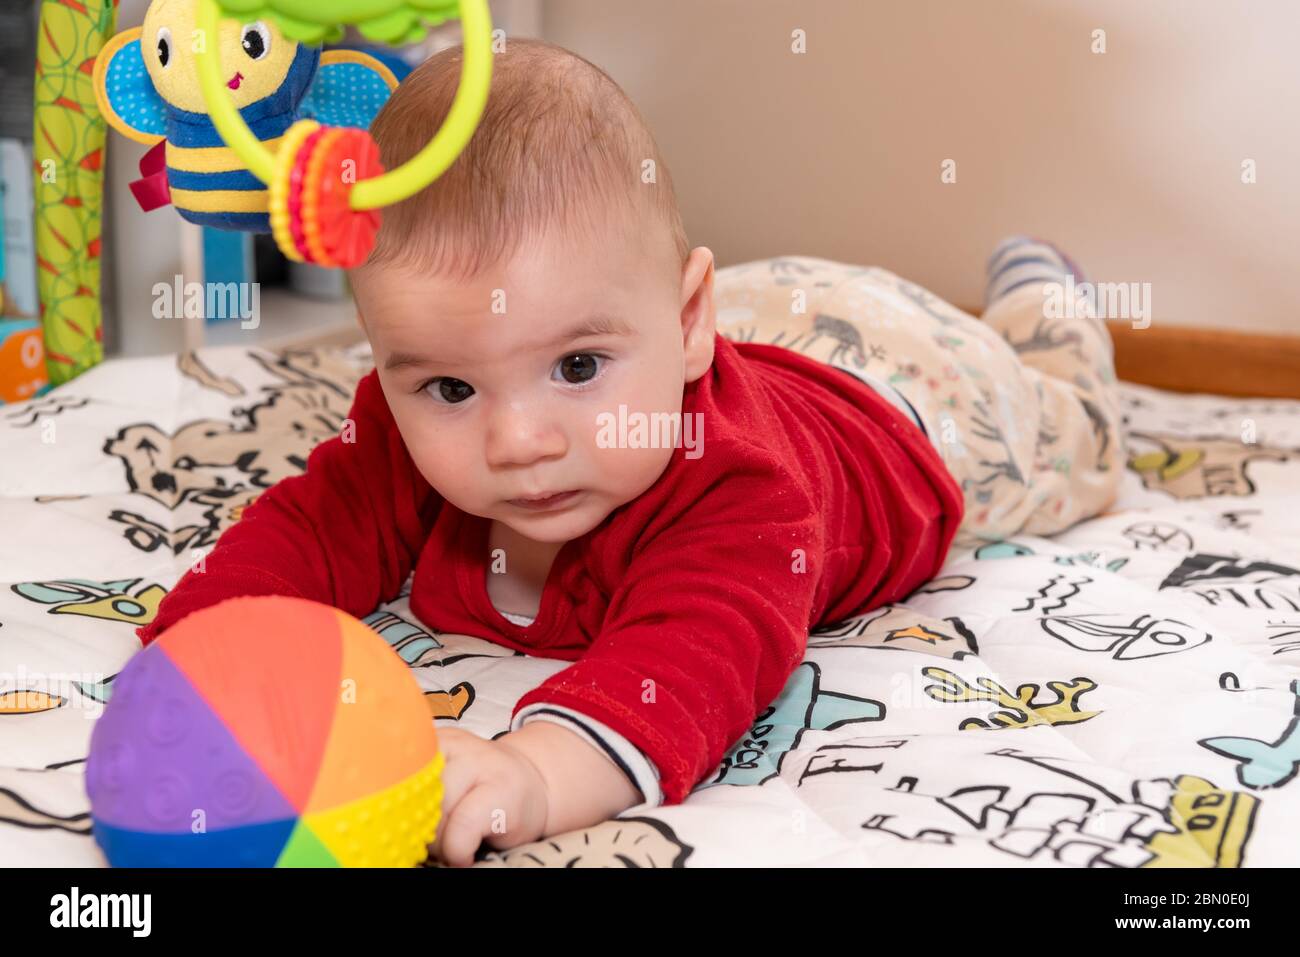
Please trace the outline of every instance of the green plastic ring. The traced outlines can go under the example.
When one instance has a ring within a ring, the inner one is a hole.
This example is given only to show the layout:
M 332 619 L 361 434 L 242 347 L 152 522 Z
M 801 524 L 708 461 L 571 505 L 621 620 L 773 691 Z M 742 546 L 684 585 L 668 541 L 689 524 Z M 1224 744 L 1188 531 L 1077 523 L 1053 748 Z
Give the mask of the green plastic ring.
M 432 140 L 413 159 L 380 176 L 357 183 L 351 194 L 351 206 L 358 211 L 393 205 L 421 191 L 445 172 L 465 148 L 477 127 L 486 105 L 492 73 L 491 20 L 486 0 L 458 0 L 464 40 L 464 56 L 460 83 L 446 120 Z M 199 86 L 212 120 L 221 138 L 262 182 L 269 183 L 274 174 L 274 156 L 251 131 L 227 94 L 222 83 L 216 43 L 205 43 L 197 56 Z M 216 0 L 200 0 L 197 27 L 203 35 L 217 37 L 221 10 Z

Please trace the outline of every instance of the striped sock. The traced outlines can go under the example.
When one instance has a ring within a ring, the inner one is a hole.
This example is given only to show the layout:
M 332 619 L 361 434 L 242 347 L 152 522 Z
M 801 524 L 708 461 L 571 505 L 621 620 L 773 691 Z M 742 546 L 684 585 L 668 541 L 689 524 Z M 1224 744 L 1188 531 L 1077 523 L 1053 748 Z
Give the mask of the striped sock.
M 1083 283 L 1085 278 L 1078 266 L 1067 256 L 1048 242 L 1017 234 L 1005 239 L 997 245 L 988 262 L 985 308 L 1017 288 L 1034 283 L 1064 282 L 1067 276 L 1073 275 L 1075 283 Z

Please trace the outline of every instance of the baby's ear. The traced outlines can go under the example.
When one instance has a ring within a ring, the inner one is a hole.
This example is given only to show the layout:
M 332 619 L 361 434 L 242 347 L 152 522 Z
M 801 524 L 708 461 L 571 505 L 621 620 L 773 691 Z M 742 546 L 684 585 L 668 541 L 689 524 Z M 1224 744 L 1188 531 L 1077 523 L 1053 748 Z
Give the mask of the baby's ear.
M 682 270 L 682 295 L 686 298 L 681 317 L 686 365 L 686 382 L 692 382 L 704 375 L 712 365 L 717 332 L 716 307 L 713 294 L 714 280 L 714 264 L 712 251 L 705 247 L 696 247 L 691 252 Z
M 165 138 L 167 106 L 157 92 L 146 68 L 141 45 L 141 28 L 135 28 L 116 35 L 104 46 L 96 60 L 93 78 L 94 91 L 101 113 L 112 127 L 124 136 L 152 147 Z

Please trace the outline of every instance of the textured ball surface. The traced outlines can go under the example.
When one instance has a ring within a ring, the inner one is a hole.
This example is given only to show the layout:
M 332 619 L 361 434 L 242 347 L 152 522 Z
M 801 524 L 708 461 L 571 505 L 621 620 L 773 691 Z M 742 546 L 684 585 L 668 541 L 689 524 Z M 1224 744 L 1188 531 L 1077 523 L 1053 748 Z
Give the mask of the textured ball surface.
M 113 865 L 142 867 L 289 866 L 413 866 L 424 860 L 440 814 L 442 757 L 422 692 L 408 668 L 380 636 L 348 614 L 320 603 L 285 597 L 234 598 L 188 616 L 134 657 L 114 681 L 115 692 L 93 732 L 86 774 L 96 840 Z

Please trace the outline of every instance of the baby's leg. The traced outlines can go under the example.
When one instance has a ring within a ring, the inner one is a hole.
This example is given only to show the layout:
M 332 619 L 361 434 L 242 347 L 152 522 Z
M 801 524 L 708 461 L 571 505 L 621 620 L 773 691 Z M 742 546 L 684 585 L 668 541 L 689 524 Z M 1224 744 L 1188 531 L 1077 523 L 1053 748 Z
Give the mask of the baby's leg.
M 1073 263 L 1052 246 L 1022 237 L 1013 237 L 1000 244 L 989 261 L 989 283 L 983 320 L 1008 342 L 1018 357 L 1022 379 L 1033 384 L 1037 395 L 1038 437 L 1032 470 L 1028 476 L 1032 511 L 1025 517 L 1024 530 L 1030 534 L 1048 535 L 1105 510 L 1115 501 L 1123 475 L 1123 442 L 1111 338 L 1090 297 L 1074 297 L 1069 292 L 1085 280 Z
M 986 324 L 889 271 L 809 257 L 785 257 L 719 269 L 715 286 L 719 331 L 728 339 L 780 345 L 900 392 L 919 417 L 966 496 L 966 515 L 958 544 L 1000 539 L 1022 530 L 1048 535 L 1107 507 L 1122 476 L 1108 339 L 1101 324 L 1089 318 L 1052 321 L 1042 327 L 1042 279 L 994 301 Z

